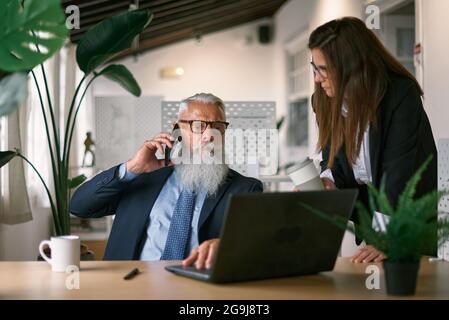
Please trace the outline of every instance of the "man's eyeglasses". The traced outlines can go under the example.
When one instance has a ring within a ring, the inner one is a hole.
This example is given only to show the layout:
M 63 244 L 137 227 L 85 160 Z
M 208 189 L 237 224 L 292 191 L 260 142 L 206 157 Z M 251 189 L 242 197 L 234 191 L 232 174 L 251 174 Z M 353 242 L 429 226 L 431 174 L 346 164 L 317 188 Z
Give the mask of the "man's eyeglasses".
M 213 121 L 191 120 L 178 120 L 179 123 L 185 123 L 190 125 L 190 130 L 191 128 L 192 133 L 204 133 L 208 126 L 213 129 L 217 129 L 218 130 L 222 133 L 226 130 L 229 125 L 229 123 L 228 122 L 220 121 Z
M 313 69 L 314 75 L 316 76 L 317 74 L 321 76 L 323 79 L 327 79 L 328 75 L 327 73 L 327 69 L 324 67 L 317 67 L 313 61 L 311 62 L 310 62 Z

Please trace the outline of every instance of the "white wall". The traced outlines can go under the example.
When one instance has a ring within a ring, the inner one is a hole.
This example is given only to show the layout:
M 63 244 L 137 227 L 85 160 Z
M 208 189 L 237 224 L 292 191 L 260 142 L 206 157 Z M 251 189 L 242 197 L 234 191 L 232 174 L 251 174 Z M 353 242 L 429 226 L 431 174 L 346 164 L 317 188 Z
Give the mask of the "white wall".
M 257 33 L 257 27 L 263 20 L 255 22 L 224 31 L 204 36 L 200 44 L 192 39 L 150 51 L 139 56 L 136 64 L 131 57 L 122 61 L 132 72 L 141 86 L 143 95 L 152 95 L 163 96 L 167 100 L 178 100 L 192 95 L 199 92 L 210 92 L 225 100 L 273 100 L 274 80 L 272 76 L 274 71 L 273 44 L 267 45 L 258 44 Z M 105 79 L 99 79 L 94 85 L 94 96 L 125 94 L 123 90 L 117 89 L 116 85 Z M 159 78 L 159 72 L 162 67 L 182 67 L 186 72 L 181 80 L 164 80 Z
M 424 58 L 423 63 L 423 86 L 425 97 L 424 104 L 431 123 L 432 129 L 436 140 L 442 138 L 449 138 L 449 128 L 448 124 L 449 118 L 449 92 L 448 88 L 449 78 L 449 38 L 447 34 L 449 30 L 447 15 L 449 11 L 449 1 L 433 0 L 420 1 L 421 12 L 418 11 L 419 19 L 421 23 L 420 30 L 417 31 L 418 39 L 422 41 Z
M 341 0 L 337 1 L 333 0 L 318 0 L 316 2 L 315 10 L 312 15 L 311 28 L 314 29 L 320 25 L 331 20 L 341 17 L 346 16 L 353 16 L 361 18 L 362 16 L 362 8 L 365 1 L 363 0 Z

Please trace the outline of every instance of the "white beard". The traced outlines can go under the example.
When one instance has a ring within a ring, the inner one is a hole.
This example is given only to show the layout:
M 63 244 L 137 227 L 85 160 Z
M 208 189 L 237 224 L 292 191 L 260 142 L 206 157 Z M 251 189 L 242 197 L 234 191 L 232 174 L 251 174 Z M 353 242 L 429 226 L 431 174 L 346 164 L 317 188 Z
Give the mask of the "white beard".
M 219 188 L 225 180 L 229 170 L 228 166 L 224 164 L 179 164 L 174 167 L 177 175 L 183 188 L 190 192 L 195 192 L 197 193 L 206 192 L 207 196 L 211 196 L 216 194 Z

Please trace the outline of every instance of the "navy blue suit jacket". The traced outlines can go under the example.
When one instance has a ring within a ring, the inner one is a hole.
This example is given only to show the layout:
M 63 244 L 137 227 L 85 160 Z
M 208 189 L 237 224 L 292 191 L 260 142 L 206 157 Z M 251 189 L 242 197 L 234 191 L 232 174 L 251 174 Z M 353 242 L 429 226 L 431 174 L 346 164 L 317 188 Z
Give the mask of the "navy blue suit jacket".
M 173 167 L 167 167 L 148 173 L 142 174 L 131 181 L 125 182 L 118 179 L 118 165 L 99 174 L 79 187 L 72 197 L 70 203 L 70 212 L 78 217 L 87 218 L 96 218 L 116 214 L 103 260 L 135 260 L 139 259 L 145 240 L 151 210 L 164 184 L 173 171 Z M 207 239 L 219 238 L 228 199 L 232 194 L 258 192 L 262 192 L 262 183 L 257 179 L 245 177 L 233 170 L 229 170 L 227 177 L 215 196 L 206 198 L 201 211 L 198 224 L 198 240 L 200 244 Z

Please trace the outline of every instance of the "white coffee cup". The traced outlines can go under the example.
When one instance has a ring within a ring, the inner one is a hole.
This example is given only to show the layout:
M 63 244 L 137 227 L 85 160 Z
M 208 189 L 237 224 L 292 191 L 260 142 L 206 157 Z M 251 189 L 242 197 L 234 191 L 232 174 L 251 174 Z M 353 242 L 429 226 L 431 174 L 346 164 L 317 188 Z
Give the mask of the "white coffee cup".
M 323 184 L 320 178 L 320 174 L 315 165 L 312 159 L 306 157 L 306 159 L 295 165 L 287 169 L 287 173 L 296 187 L 301 191 L 317 191 L 324 190 Z
M 75 266 L 79 269 L 80 265 L 80 240 L 79 236 L 69 235 L 71 236 L 65 236 L 51 237 L 51 240 L 45 240 L 40 243 L 39 248 L 40 255 L 52 266 L 52 271 L 59 272 L 65 272 L 69 269 L 67 268 Z M 49 246 L 51 250 L 51 258 L 45 255 L 44 250 L 44 246 Z

